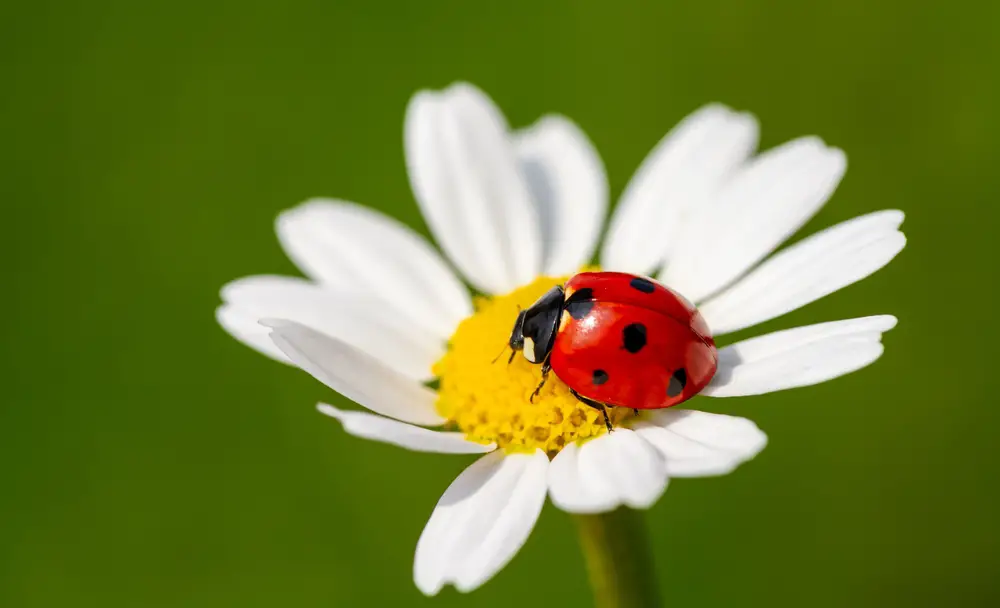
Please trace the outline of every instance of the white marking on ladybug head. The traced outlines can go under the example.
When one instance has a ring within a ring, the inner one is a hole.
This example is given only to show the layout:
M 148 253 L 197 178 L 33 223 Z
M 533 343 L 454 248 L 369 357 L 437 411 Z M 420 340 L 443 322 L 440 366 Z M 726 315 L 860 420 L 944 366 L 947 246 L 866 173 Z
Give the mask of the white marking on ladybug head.
M 532 338 L 528 337 L 524 337 L 523 350 L 523 355 L 529 362 L 533 363 L 537 363 L 535 356 L 535 346 Z

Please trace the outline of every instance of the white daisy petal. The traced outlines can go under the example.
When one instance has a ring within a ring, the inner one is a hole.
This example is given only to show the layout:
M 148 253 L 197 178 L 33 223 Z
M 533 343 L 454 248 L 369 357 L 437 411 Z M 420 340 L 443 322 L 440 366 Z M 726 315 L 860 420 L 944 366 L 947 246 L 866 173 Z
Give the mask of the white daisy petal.
M 550 463 L 544 452 L 538 450 L 532 454 L 506 454 L 502 451 L 496 451 L 481 458 L 460 474 L 440 499 L 417 544 L 414 566 L 414 579 L 418 588 L 427 595 L 435 595 L 445 584 L 453 583 L 459 591 L 471 591 L 484 583 L 509 562 L 527 539 L 543 507 L 546 494 L 546 472 Z
M 340 421 L 345 431 L 355 436 L 389 444 L 415 451 L 437 453 L 460 454 L 486 453 L 497 449 L 495 444 L 481 444 L 467 440 L 463 433 L 436 431 L 376 415 L 361 412 L 340 410 L 330 405 L 321 403 L 317 405 L 318 411 Z
M 455 264 L 475 287 L 491 293 L 503 293 L 531 281 L 541 269 L 541 242 L 538 214 L 520 170 L 504 118 L 488 97 L 470 84 L 459 83 L 441 93 L 421 92 L 412 99 L 407 109 L 405 127 L 405 144 L 408 172 L 414 194 L 435 237 Z
M 692 212 L 706 204 L 709 197 L 716 192 L 723 180 L 756 149 L 759 125 L 751 114 L 735 112 L 721 105 L 710 104 L 689 115 L 661 140 L 648 155 L 628 185 L 612 218 L 601 256 L 602 267 L 606 269 L 648 274 L 656 270 L 671 253 L 686 226 Z
M 612 432 L 581 444 L 570 444 L 557 454 L 550 465 L 548 479 L 550 497 L 554 504 L 565 511 L 579 513 L 592 513 L 609 511 L 623 505 L 639 509 L 649 508 L 665 491 L 668 481 L 666 463 L 658 451 L 633 430 L 619 427 Z
M 716 335 L 739 330 L 774 318 L 803 306 L 868 276 L 884 266 L 904 248 L 906 239 L 898 229 L 904 217 L 901 211 L 887 210 L 855 218 L 822 231 L 773 256 L 730 288 L 702 305 L 699 309 Z
M 594 513 L 614 510 L 616 503 L 616 497 L 603 478 L 589 478 L 590 472 L 581 470 L 579 459 L 580 445 L 575 442 L 564 447 L 555 457 L 550 465 L 548 478 L 549 494 L 554 504 L 565 511 Z
M 683 237 L 659 278 L 694 302 L 700 301 L 726 286 L 766 256 L 796 231 L 818 211 L 834 191 L 846 169 L 846 157 L 840 149 L 828 147 L 816 137 L 807 137 L 790 142 L 761 154 L 739 170 L 685 228 Z
M 370 355 L 341 341 L 293 321 L 281 319 L 262 319 L 261 324 L 271 328 L 271 338 L 280 350 L 299 367 L 334 390 L 376 413 L 410 423 L 424 425 L 439 425 L 445 421 L 435 410 L 436 393 L 430 389 L 392 369 Z
M 656 448 L 665 459 L 667 472 L 672 477 L 700 477 L 727 474 L 743 463 L 757 455 L 766 445 L 768 437 L 751 421 L 743 418 L 690 410 L 671 409 L 648 413 L 647 418 L 635 425 L 636 433 Z
M 604 167 L 593 145 L 579 127 L 565 117 L 553 115 L 544 117 L 531 126 L 516 133 L 515 146 L 525 179 L 538 207 L 543 249 L 542 275 L 557 276 L 573 274 L 589 261 L 596 247 L 608 205 L 608 186 Z
M 271 340 L 269 329 L 259 324 L 259 317 L 253 314 L 224 303 L 216 309 L 216 318 L 218 323 L 232 336 L 244 344 L 263 354 L 280 362 L 291 364 L 291 362 Z
M 377 299 L 386 313 L 408 319 L 442 337 L 448 337 L 458 322 L 472 312 L 470 297 L 466 289 L 436 251 L 416 232 L 388 216 L 352 203 L 323 199 L 314 199 L 280 214 L 276 223 L 278 237 L 287 254 L 303 272 L 318 282 L 344 292 L 365 295 Z
M 223 287 L 221 294 L 229 312 L 238 313 L 245 321 L 229 330 L 236 337 L 255 348 L 262 334 L 266 337 L 268 330 L 256 322 L 263 318 L 278 318 L 291 320 L 343 341 L 373 356 L 395 370 L 417 380 L 427 380 L 432 377 L 431 366 L 444 354 L 444 340 L 423 328 L 417 327 L 387 311 L 379 302 L 371 297 L 340 292 L 298 278 L 277 276 L 251 276 L 234 281 Z M 270 343 L 268 354 L 275 347 Z M 244 322 L 252 318 L 252 325 Z
M 723 397 L 761 394 L 820 383 L 860 369 L 875 361 L 882 353 L 881 334 L 895 327 L 896 317 L 881 315 L 812 325 L 773 333 L 733 344 L 720 351 L 718 370 L 712 381 L 701 394 L 718 397 Z

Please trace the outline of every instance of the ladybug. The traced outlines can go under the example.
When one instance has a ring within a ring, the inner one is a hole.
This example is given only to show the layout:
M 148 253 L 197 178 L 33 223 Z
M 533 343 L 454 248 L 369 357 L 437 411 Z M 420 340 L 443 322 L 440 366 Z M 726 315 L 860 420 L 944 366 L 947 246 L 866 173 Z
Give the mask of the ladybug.
M 606 406 L 625 407 L 635 411 L 671 407 L 696 395 L 710 382 L 716 372 L 718 359 L 716 346 L 703 317 L 691 303 L 665 286 L 646 277 L 616 272 L 586 272 L 575 275 L 563 285 L 554 286 L 532 305 L 519 313 L 510 336 L 511 361 L 519 350 L 530 363 L 541 364 L 542 380 L 531 396 L 532 401 L 544 385 L 551 371 L 569 387 L 571 393 L 581 402 L 602 412 L 608 431 L 612 429 Z

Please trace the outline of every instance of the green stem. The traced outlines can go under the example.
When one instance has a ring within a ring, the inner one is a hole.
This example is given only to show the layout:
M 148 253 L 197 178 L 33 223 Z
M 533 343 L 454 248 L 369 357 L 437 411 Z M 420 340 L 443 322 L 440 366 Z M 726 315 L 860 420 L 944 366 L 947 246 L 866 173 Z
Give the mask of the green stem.
M 590 515 L 575 515 L 581 545 L 597 608 L 651 608 L 661 606 L 654 571 L 652 555 L 641 513 L 627 508 L 621 508 L 613 512 Z

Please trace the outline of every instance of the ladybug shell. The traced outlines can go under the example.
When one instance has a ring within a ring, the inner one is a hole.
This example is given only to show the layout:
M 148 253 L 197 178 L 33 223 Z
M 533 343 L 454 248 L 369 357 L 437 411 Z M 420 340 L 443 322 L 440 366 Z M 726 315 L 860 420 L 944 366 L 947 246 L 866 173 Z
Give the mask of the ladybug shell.
M 624 273 L 599 272 L 577 274 L 565 284 L 565 304 L 550 359 L 552 369 L 560 379 L 583 396 L 613 406 L 640 409 L 658 409 L 676 405 L 698 394 L 711 380 L 717 369 L 717 351 L 704 319 L 692 304 L 663 285 L 646 278 Z

